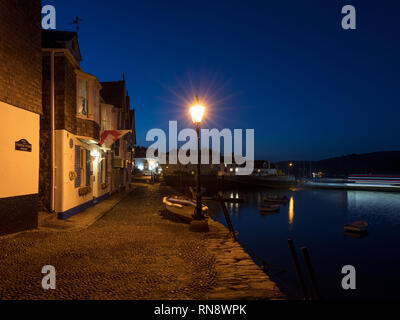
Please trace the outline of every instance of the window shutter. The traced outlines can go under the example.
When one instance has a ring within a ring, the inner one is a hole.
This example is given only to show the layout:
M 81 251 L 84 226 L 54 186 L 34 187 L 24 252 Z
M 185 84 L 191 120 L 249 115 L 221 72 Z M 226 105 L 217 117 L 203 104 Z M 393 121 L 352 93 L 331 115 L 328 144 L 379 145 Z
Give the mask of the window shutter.
M 86 186 L 90 186 L 90 151 L 88 150 L 86 150 Z
M 75 171 L 77 176 L 75 180 L 75 187 L 80 187 L 81 183 L 81 178 L 80 161 L 80 146 L 75 146 Z
M 106 181 L 104 182 L 109 182 L 107 181 L 108 177 L 108 153 L 106 153 L 105 164 L 105 177 Z
M 103 181 L 102 176 L 103 178 L 103 161 L 102 159 L 99 163 L 99 182 L 102 183 Z

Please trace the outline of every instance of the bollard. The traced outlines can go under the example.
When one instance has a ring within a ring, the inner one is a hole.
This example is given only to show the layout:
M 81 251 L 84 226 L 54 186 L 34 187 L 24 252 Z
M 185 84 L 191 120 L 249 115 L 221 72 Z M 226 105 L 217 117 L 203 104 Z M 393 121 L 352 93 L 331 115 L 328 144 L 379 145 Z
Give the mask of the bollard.
M 231 221 L 229 214 L 227 209 L 223 198 L 223 194 L 220 192 L 218 192 L 217 196 L 224 213 L 225 218 L 227 222 L 229 229 L 233 236 L 234 241 L 238 241 L 237 240 L 236 234 Z
M 309 298 L 306 286 L 301 271 L 299 261 L 297 257 L 297 255 L 295 251 L 294 244 L 292 239 L 288 239 L 288 243 L 290 252 L 291 253 L 296 272 L 299 282 L 300 286 L 304 299 L 305 300 L 309 300 Z
M 305 261 L 306 265 L 309 275 L 311 283 L 316 299 L 319 300 L 321 299 L 318 287 L 315 273 L 313 268 L 311 262 L 307 247 L 303 247 L 301 248 L 303 256 L 303 257 Z

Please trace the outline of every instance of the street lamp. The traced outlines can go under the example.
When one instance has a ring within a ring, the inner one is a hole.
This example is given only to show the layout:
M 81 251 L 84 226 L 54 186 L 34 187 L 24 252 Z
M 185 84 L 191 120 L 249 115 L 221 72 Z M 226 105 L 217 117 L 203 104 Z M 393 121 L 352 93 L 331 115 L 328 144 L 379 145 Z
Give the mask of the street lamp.
M 200 168 L 201 158 L 200 135 L 200 129 L 203 116 L 205 112 L 205 108 L 200 102 L 198 96 L 196 96 L 194 104 L 190 108 L 190 112 L 194 126 L 195 126 L 197 135 L 197 143 L 198 155 L 197 172 L 196 195 L 196 211 L 194 216 L 195 220 L 201 220 L 203 217 L 201 200 L 200 179 Z

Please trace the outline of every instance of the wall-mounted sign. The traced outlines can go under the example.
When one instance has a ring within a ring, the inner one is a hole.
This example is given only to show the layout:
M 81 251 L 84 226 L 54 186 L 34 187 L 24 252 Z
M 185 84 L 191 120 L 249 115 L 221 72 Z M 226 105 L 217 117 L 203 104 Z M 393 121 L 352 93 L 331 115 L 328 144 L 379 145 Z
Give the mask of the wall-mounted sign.
M 26 139 L 22 139 L 20 140 L 15 142 L 15 150 L 20 151 L 28 152 L 32 152 L 32 146 Z

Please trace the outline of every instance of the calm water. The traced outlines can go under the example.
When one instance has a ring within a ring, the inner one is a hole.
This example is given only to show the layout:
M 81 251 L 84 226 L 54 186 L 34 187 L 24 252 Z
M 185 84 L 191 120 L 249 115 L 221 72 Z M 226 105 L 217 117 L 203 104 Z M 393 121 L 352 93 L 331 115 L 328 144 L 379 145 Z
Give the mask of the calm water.
M 400 194 L 392 193 L 360 191 L 298 189 L 297 190 L 280 190 L 276 191 L 266 190 L 255 192 L 232 191 L 226 194 L 245 198 L 245 204 L 227 204 L 234 227 L 239 231 L 239 239 L 243 242 L 249 254 L 261 258 L 269 263 L 272 277 L 290 298 L 299 298 L 299 288 L 287 242 L 288 238 L 293 238 L 304 276 L 309 285 L 308 276 L 300 250 L 301 246 L 307 246 L 316 273 L 321 294 L 326 299 L 400 299 Z M 280 214 L 260 215 L 258 209 L 264 197 L 272 194 L 285 195 L 292 200 L 289 204 L 281 207 Z M 366 220 L 369 224 L 369 234 L 362 238 L 355 238 L 344 234 L 343 224 L 360 219 Z M 353 265 L 357 272 L 356 282 L 357 290 L 343 290 L 341 286 L 342 275 L 341 270 L 344 265 Z M 214 206 L 213 217 L 226 225 L 222 210 Z

